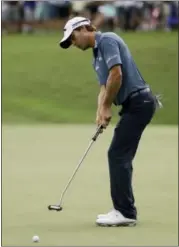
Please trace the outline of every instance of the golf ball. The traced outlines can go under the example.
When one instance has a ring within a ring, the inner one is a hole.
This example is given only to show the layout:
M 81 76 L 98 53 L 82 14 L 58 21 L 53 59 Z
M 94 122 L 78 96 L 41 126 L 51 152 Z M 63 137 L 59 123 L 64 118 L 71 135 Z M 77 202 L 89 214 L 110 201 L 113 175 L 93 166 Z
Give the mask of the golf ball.
M 35 236 L 37 235 L 33 236 L 32 241 L 37 243 L 38 242 L 40 241 L 39 236 Z

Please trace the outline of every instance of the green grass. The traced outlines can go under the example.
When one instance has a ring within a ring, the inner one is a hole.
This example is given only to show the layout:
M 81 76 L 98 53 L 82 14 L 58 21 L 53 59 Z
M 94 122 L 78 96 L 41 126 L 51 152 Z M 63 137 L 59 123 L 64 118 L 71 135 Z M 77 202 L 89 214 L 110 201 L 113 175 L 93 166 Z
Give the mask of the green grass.
M 87 143 L 94 131 L 94 126 L 73 125 L 47 126 L 42 125 L 36 126 L 12 126 L 4 125 L 2 133 L 3 139 L 2 162 L 2 246 L 32 246 L 31 240 L 33 235 L 39 235 L 41 241 L 37 246 L 136 246 L 176 246 L 178 241 L 178 188 L 177 127 L 151 127 L 147 129 L 143 137 L 134 165 L 134 187 L 139 216 L 139 223 L 136 227 L 128 228 L 102 228 L 95 226 L 96 214 L 105 212 L 111 208 L 111 203 L 109 193 L 109 183 L 106 151 L 111 138 L 112 130 L 111 126 L 101 136 L 85 160 L 83 165 L 66 196 L 64 203 L 64 211 L 59 213 L 47 211 L 47 205 L 58 201 L 63 187 L 66 183 L 86 147 Z
M 96 80 L 96 76 L 91 65 L 92 57 L 92 51 L 82 52 L 74 48 L 64 51 L 58 47 L 59 35 L 55 34 L 46 35 L 18 36 L 3 36 L 2 41 L 2 110 L 3 122 L 11 123 L 91 123 L 95 121 L 96 101 L 98 90 L 98 84 Z M 157 114 L 153 122 L 159 124 L 177 124 L 178 114 L 177 104 L 178 102 L 178 74 L 177 70 L 178 66 L 177 48 L 178 46 L 177 33 L 160 33 L 133 33 L 121 34 L 129 46 L 136 62 L 145 79 L 151 86 L 154 92 L 160 92 L 163 96 L 164 109 Z

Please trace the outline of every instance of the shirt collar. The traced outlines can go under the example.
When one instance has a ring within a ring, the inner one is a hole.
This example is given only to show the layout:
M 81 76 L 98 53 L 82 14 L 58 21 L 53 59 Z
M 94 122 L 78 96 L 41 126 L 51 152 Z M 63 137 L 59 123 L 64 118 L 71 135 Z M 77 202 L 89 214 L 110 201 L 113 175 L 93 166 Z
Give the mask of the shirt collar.
M 93 54 L 95 59 L 96 59 L 98 52 L 98 46 L 101 35 L 101 32 L 99 31 L 95 33 L 95 45 L 93 49 Z
M 95 45 L 94 49 L 98 48 L 99 41 L 101 36 L 101 32 L 99 31 L 95 33 Z

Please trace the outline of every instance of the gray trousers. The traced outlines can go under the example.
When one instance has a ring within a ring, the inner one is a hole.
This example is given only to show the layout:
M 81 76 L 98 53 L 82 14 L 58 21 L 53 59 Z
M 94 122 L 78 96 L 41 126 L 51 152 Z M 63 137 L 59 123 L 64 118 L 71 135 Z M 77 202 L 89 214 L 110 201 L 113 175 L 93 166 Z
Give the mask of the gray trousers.
M 150 122 L 155 112 L 156 106 L 156 101 L 154 97 L 151 92 L 141 92 L 136 96 L 131 98 L 124 103 L 121 114 L 121 118 L 117 124 L 114 131 L 114 135 L 108 152 L 108 156 L 110 179 L 111 195 L 113 203 L 114 208 L 122 213 L 126 217 L 136 219 L 137 217 L 137 211 L 135 206 L 135 202 L 133 193 L 132 182 L 132 175 L 133 171 L 132 162 L 135 156 L 138 146 L 140 139 L 145 128 Z

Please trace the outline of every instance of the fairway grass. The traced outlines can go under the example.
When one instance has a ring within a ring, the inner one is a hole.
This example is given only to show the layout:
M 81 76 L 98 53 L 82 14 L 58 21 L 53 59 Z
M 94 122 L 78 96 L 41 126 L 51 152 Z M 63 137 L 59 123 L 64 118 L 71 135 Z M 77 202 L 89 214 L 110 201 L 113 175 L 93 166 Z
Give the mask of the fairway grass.
M 75 48 L 64 50 L 58 48 L 59 34 L 29 35 L 21 35 L 3 36 L 2 41 L 2 113 L 3 123 L 42 123 L 77 123 L 92 123 L 96 109 L 99 87 L 96 75 L 92 67 L 92 51 L 90 50 L 83 52 Z M 164 107 L 154 118 L 152 122 L 156 124 L 178 124 L 178 36 L 177 32 L 169 32 L 123 33 L 119 33 L 128 45 L 142 75 L 155 93 L 162 94 Z
M 150 246 L 176 246 L 178 241 L 178 231 L 177 227 L 178 215 L 178 154 L 177 127 L 153 126 L 146 130 L 141 142 L 134 164 L 134 183 L 136 202 L 138 209 L 139 223 L 136 227 L 126 228 L 100 228 L 95 225 L 95 220 L 98 213 L 104 213 L 112 207 L 109 194 L 109 184 L 106 152 L 111 139 L 112 127 L 108 128 L 100 137 L 91 150 L 66 196 L 64 203 L 64 212 L 48 212 L 47 205 L 58 202 L 62 190 L 73 170 L 77 164 L 95 130 L 95 126 L 76 125 L 51 125 L 17 126 L 3 125 L 2 134 L 2 223 L 2 246 L 32 246 L 32 236 L 37 234 L 40 238 L 39 246 L 94 246 L 128 246 L 132 245 L 139 246 L 145 245 Z

